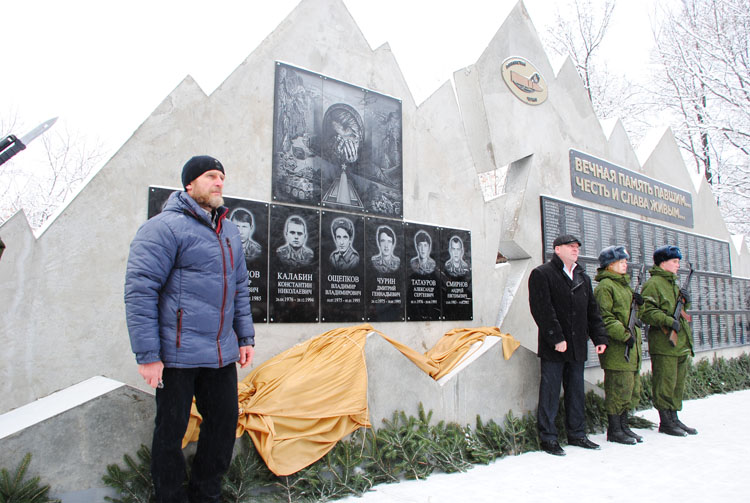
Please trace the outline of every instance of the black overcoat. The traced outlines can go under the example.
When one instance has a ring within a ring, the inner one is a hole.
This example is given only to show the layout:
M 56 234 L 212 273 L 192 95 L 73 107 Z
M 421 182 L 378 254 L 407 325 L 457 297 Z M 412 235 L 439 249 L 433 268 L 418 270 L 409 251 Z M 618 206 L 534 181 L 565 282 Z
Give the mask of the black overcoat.
M 555 254 L 551 260 L 531 271 L 528 283 L 529 291 L 529 301 L 531 313 L 538 327 L 538 356 L 548 361 L 587 361 L 587 341 L 589 337 L 595 345 L 608 344 L 608 337 L 593 293 L 591 280 L 580 265 L 575 267 L 572 281 L 563 270 L 563 261 Z M 567 340 L 567 350 L 563 353 L 554 350 L 554 345 Z

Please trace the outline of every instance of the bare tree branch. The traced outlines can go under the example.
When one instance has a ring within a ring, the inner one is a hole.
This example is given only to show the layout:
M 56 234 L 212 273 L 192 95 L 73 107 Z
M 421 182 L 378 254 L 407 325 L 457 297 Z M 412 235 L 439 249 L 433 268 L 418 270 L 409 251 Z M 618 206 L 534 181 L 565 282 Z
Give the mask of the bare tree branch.
M 1 166 L 5 168 L 0 172 L 0 224 L 21 209 L 25 210 L 32 228 L 37 229 L 63 204 L 77 191 L 88 176 L 104 157 L 103 147 L 99 141 L 90 142 L 84 135 L 70 130 L 62 124 L 58 124 L 56 129 L 50 131 L 36 140 L 43 144 L 44 156 L 38 163 L 31 159 L 26 151 L 14 157 Z M 1 130 L 21 129 L 16 118 L 0 122 Z

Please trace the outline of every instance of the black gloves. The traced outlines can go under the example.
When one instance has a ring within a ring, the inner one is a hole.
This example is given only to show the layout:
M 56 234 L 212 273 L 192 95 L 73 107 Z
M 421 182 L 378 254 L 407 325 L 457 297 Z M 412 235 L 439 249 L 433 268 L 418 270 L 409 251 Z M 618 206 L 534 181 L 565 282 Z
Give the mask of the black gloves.
M 679 332 L 681 327 L 679 320 L 674 320 L 672 324 L 671 329 L 676 332 Z
M 633 298 L 636 304 L 636 305 L 640 306 L 644 304 L 644 300 L 642 296 L 638 293 L 634 292 L 633 294 Z
M 635 336 L 631 335 L 625 342 L 625 343 L 627 347 L 632 349 L 635 344 Z
M 680 294 L 684 299 L 685 303 L 690 303 L 691 299 L 690 295 L 687 289 L 683 288 L 680 289 Z

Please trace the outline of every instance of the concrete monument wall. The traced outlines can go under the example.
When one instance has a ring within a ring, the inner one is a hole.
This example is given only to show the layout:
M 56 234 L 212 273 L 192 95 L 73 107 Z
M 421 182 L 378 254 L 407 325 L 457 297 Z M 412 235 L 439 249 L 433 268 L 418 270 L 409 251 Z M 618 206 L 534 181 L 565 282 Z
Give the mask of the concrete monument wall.
M 619 123 L 605 133 L 569 60 L 556 73 L 549 63 L 523 4 L 518 2 L 478 62 L 454 74 L 456 94 L 448 81 L 417 107 L 388 45 L 371 49 L 341 0 L 304 0 L 209 97 L 188 76 L 172 91 L 109 161 L 37 237 L 18 213 L 0 228 L 7 249 L 0 262 L 0 302 L 5 308 L 0 323 L 0 350 L 6 363 L 0 370 L 0 414 L 99 374 L 145 390 L 131 353 L 124 319 L 123 284 L 129 244 L 147 215 L 148 186 L 180 187 L 180 167 L 193 154 L 210 154 L 221 160 L 228 172 L 224 195 L 271 202 L 271 170 L 275 61 L 284 62 L 402 99 L 403 129 L 404 220 L 470 230 L 472 234 L 473 321 L 373 323 L 377 329 L 418 350 L 428 350 L 447 330 L 464 326 L 499 326 L 524 344 L 508 362 L 498 357 L 496 346 L 442 386 L 426 378 L 416 378 L 413 366 L 399 353 L 371 340 L 367 348 L 373 425 L 399 408 L 413 414 L 420 400 L 435 409 L 435 418 L 471 423 L 477 415 L 498 420 L 510 409 L 519 414 L 535 409 L 538 372 L 536 361 L 536 328 L 529 313 L 526 286 L 529 270 L 542 262 L 539 195 L 571 200 L 568 150 L 572 147 L 691 192 L 697 222 L 692 232 L 729 241 L 734 275 L 750 276 L 750 257 L 746 245 L 737 246 L 723 224 L 706 182 L 695 183 L 685 167 L 671 132 L 665 132 L 647 155 L 637 155 Z M 542 105 L 528 106 L 511 94 L 500 74 L 501 61 L 518 54 L 533 62 L 548 84 L 550 98 Z M 256 365 L 304 340 L 338 326 L 330 323 L 292 324 L 256 324 Z M 485 202 L 477 174 L 499 169 L 506 177 L 504 194 Z M 499 252 L 509 261 L 495 263 Z

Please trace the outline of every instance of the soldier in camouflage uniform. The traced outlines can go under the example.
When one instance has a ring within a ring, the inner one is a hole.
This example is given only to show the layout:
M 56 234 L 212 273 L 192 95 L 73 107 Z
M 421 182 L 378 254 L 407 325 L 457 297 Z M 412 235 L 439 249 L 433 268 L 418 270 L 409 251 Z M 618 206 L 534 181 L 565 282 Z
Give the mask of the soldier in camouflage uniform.
M 639 327 L 634 327 L 634 334 L 628 330 L 632 302 L 634 295 L 638 304 L 644 303 L 641 296 L 633 292 L 630 286 L 630 277 L 627 273 L 629 254 L 623 246 L 610 246 L 602 250 L 599 255 L 600 266 L 595 279 L 598 283 L 594 293 L 610 341 L 605 352 L 599 355 L 600 364 L 604 371 L 605 405 L 608 417 L 607 441 L 631 445 L 642 442 L 642 437 L 634 433 L 627 425 L 628 411 L 635 408 L 640 401 L 641 385 L 639 372 L 641 361 L 641 337 Z M 628 362 L 625 357 L 626 347 L 630 350 Z
M 694 356 L 692 336 L 688 315 L 683 311 L 678 321 L 672 317 L 680 295 L 685 299 L 685 310 L 689 308 L 690 297 L 688 292 L 680 289 L 677 280 L 677 274 L 682 256 L 680 249 L 676 246 L 666 245 L 654 250 L 654 265 L 649 271 L 651 276 L 644 286 L 642 294 L 644 302 L 639 311 L 640 320 L 649 325 L 648 336 L 649 353 L 651 357 L 653 378 L 652 382 L 653 402 L 660 415 L 659 431 L 674 436 L 681 436 L 698 434 L 696 430 L 685 425 L 678 419 L 677 412 L 682 409 L 682 400 L 689 356 Z M 677 335 L 677 342 L 673 345 L 669 337 L 673 330 Z

